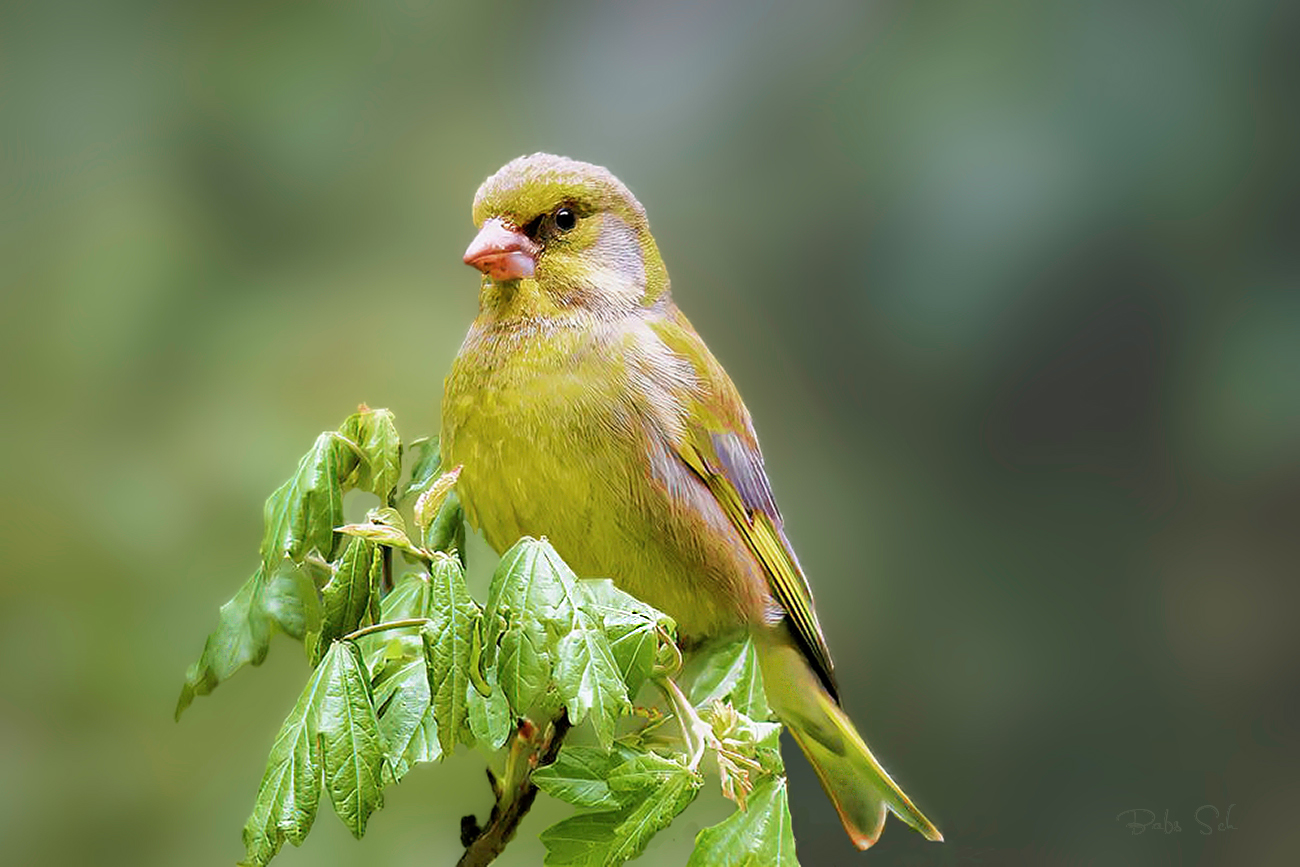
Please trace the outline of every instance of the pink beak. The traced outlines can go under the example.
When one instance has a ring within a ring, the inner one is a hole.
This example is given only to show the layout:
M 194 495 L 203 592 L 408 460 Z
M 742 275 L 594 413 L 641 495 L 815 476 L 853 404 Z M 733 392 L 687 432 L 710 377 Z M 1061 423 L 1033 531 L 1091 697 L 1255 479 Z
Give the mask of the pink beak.
M 463 261 L 499 282 L 533 276 L 540 247 L 519 230 L 501 218 L 493 218 L 486 221 L 464 254 Z

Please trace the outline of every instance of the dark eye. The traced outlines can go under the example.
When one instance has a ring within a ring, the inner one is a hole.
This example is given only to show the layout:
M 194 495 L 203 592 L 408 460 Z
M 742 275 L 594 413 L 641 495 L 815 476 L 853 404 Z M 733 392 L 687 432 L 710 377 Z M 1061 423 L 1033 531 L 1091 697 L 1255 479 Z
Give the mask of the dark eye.
M 568 231 L 574 228 L 577 221 L 577 217 L 574 211 L 567 207 L 560 207 L 554 214 L 554 221 L 557 228 L 561 231 Z

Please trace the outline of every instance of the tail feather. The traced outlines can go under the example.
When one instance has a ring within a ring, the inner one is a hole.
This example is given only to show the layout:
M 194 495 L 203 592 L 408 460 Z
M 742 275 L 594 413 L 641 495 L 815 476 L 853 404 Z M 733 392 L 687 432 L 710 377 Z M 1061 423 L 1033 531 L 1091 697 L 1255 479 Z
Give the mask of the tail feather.
M 929 840 L 942 841 L 942 834 L 916 807 L 875 758 L 848 717 L 828 693 L 797 649 L 789 644 L 775 643 L 759 647 L 766 692 L 776 714 L 791 732 L 817 773 L 825 790 L 835 805 L 847 833 L 859 849 L 867 849 L 878 840 L 884 825 L 887 810 L 893 813 Z

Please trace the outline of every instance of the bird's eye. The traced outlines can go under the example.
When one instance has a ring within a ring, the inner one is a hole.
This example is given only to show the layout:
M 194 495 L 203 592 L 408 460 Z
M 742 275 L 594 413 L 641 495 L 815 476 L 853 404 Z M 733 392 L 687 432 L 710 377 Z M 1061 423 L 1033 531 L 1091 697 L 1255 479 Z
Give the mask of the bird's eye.
M 560 207 L 554 214 L 554 221 L 557 228 L 561 231 L 568 231 L 574 228 L 577 221 L 577 217 L 574 211 L 567 207 Z

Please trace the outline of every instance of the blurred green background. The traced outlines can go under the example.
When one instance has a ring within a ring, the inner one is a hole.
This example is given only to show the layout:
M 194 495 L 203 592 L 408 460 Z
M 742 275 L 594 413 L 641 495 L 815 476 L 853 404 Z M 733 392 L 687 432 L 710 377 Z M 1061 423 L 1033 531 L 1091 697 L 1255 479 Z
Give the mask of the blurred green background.
M 1300 582 L 1300 110 L 1300 6 L 1278 2 L 679 3 L 10 2 L 0 7 L 0 378 L 4 391 L 0 613 L 0 839 L 9 864 L 231 864 L 273 735 L 306 673 L 301 651 L 281 638 L 263 669 L 244 673 L 172 723 L 182 672 L 257 557 L 261 504 L 322 429 L 335 427 L 360 401 L 393 409 L 406 436 L 436 432 L 442 378 L 475 311 L 477 275 L 460 264 L 476 185 L 510 157 L 546 149 L 610 166 L 646 204 L 681 305 L 734 377 L 753 412 L 789 532 L 812 579 L 850 711 L 900 780 L 949 838 L 936 846 L 894 823 L 871 854 L 854 854 L 809 769 L 789 748 L 796 833 L 804 867 L 829 864 L 1292 864 L 1300 844 Z M 286 849 L 277 864 L 439 865 L 455 861 L 457 816 L 489 805 L 479 758 L 467 756 L 410 775 L 357 844 L 326 809 L 303 850 Z M 681 864 L 695 830 L 726 810 L 714 800 L 659 839 L 641 863 Z M 537 832 L 564 811 L 540 808 L 499 864 L 538 864 Z M 1139 808 L 1182 830 L 1132 835 L 1119 813 Z M 1196 809 L 1231 805 L 1234 829 L 1205 834 Z

